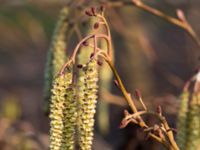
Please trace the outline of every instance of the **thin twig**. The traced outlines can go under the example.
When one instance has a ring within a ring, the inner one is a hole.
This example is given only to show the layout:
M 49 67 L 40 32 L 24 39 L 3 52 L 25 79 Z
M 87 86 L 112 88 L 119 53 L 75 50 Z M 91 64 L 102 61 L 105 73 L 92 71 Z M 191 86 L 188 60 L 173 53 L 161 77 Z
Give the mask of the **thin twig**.
M 155 8 L 149 6 L 144 3 L 140 0 L 132 0 L 132 2 L 123 2 L 119 1 L 111 2 L 104 2 L 105 6 L 110 7 L 115 7 L 130 6 L 132 5 L 149 13 L 154 15 L 155 16 L 159 17 L 164 20 L 181 28 L 187 32 L 191 37 L 193 40 L 197 45 L 200 49 L 200 40 L 199 38 L 188 21 L 186 20 L 187 19 L 183 20 L 179 18 L 176 18 L 168 15 Z
M 63 66 L 59 74 L 63 74 L 64 71 L 66 67 L 67 67 L 71 64 L 75 63 L 75 59 L 78 51 L 79 51 L 80 45 L 81 47 L 83 43 L 92 38 L 94 38 L 94 36 L 97 38 L 102 38 L 106 40 L 107 41 L 109 41 L 109 39 L 106 35 L 102 34 L 94 34 L 87 36 L 84 38 L 78 43 L 73 51 L 73 53 L 70 58 L 69 61 L 66 62 Z

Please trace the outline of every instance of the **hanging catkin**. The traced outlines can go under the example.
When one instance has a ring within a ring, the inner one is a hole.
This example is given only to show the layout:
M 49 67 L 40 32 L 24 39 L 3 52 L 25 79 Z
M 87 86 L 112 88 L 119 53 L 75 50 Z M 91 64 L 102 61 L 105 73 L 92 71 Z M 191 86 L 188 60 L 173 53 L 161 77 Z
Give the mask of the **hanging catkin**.
M 178 116 L 177 129 L 178 129 L 177 138 L 177 142 L 180 148 L 180 149 L 184 149 L 187 141 L 187 120 L 188 106 L 190 93 L 188 91 L 184 91 L 180 97 L 181 101 L 181 104 Z
M 67 46 L 66 37 L 67 32 L 71 29 L 69 29 L 69 24 L 67 19 L 69 18 L 68 8 L 63 8 L 60 13 L 60 15 L 57 23 L 56 28 L 53 35 L 51 47 L 50 48 L 47 55 L 47 59 L 45 73 L 45 77 L 44 96 L 45 102 L 44 106 L 45 112 L 48 112 L 49 110 L 49 106 L 50 102 L 49 102 L 51 95 L 52 81 L 55 75 L 57 75 L 62 66 L 66 60 L 66 55 L 65 51 Z
M 187 135 L 187 139 L 186 150 L 199 150 L 198 148 L 200 144 L 200 94 L 199 92 L 197 93 L 193 93 L 192 96 L 189 108 L 188 117 L 188 124 Z
M 50 120 L 51 118 L 50 127 L 50 149 L 53 150 L 73 150 L 74 148 L 74 141 L 75 127 L 77 114 L 76 105 L 75 90 L 72 84 L 71 85 L 72 79 L 72 74 L 71 72 L 67 72 L 63 75 L 61 75 L 55 78 L 53 85 L 51 100 L 50 111 Z
M 81 150 L 91 150 L 92 148 L 93 133 L 94 125 L 94 115 L 96 111 L 97 96 L 98 84 L 97 86 L 98 76 L 97 65 L 95 60 L 91 60 L 86 66 L 82 68 L 82 73 L 80 78 L 79 76 L 79 85 L 78 83 L 79 88 L 78 103 L 79 103 L 78 110 L 79 108 L 78 115 L 78 129 L 79 145 Z

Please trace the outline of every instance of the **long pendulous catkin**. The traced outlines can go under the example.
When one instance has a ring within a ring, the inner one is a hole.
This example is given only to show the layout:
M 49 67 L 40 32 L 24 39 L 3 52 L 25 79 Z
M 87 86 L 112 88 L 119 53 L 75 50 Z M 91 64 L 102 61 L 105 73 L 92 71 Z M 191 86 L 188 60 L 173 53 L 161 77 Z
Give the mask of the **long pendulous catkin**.
M 94 123 L 94 115 L 96 111 L 97 95 L 97 91 L 98 87 L 97 83 L 98 79 L 98 74 L 97 65 L 95 60 L 91 60 L 86 66 L 82 68 L 82 73 L 80 78 L 79 76 L 78 87 L 79 85 L 78 98 L 78 104 L 79 102 L 78 110 L 79 108 L 78 115 L 78 129 L 79 145 L 81 150 L 91 150 L 92 148 L 93 135 Z
M 53 85 L 51 100 L 50 111 L 50 116 L 49 116 L 51 120 L 50 125 L 50 149 L 53 150 L 73 150 L 74 148 L 74 141 L 75 127 L 77 114 L 76 105 L 75 90 L 72 84 L 71 85 L 72 79 L 72 74 L 71 72 L 67 72 L 55 78 Z
M 178 116 L 177 129 L 178 129 L 177 138 L 177 142 L 180 148 L 180 149 L 184 149 L 186 145 L 187 139 L 187 120 L 188 106 L 190 94 L 188 91 L 184 91 L 180 97 L 181 101 L 181 104 Z
M 47 59 L 45 73 L 45 77 L 44 96 L 45 102 L 44 106 L 45 112 L 48 112 L 49 110 L 49 106 L 50 102 L 49 102 L 51 95 L 52 81 L 55 75 L 57 75 L 62 66 L 66 60 L 66 50 L 65 52 L 67 45 L 66 36 L 70 29 L 69 27 L 69 23 L 67 19 L 69 18 L 68 8 L 66 7 L 61 10 L 59 18 L 57 23 L 56 28 L 53 35 L 51 47 L 50 48 L 47 55 Z
M 198 148 L 200 144 L 200 94 L 198 91 L 197 93 L 193 93 L 191 99 L 189 108 L 188 117 L 188 121 L 187 138 L 187 143 L 185 148 L 183 149 L 190 150 L 198 150 Z

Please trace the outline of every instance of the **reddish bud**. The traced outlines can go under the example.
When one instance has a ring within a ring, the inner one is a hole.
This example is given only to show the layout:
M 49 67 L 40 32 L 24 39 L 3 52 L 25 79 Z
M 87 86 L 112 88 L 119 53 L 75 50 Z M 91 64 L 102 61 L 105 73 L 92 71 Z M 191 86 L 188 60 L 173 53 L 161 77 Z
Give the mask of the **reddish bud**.
M 185 21 L 185 17 L 184 13 L 181 9 L 177 9 L 176 13 L 177 13 L 178 18 L 182 21 Z
M 82 45 L 87 46 L 89 45 L 87 41 L 84 41 L 82 44 Z
M 139 100 L 141 97 L 141 93 L 137 88 L 135 91 L 135 95 Z
M 119 87 L 119 85 L 117 80 L 114 80 L 114 84 L 118 87 Z
M 85 14 L 89 16 L 93 16 L 92 12 L 91 12 L 87 10 L 86 9 Z
M 98 29 L 99 27 L 99 23 L 97 21 L 94 25 L 94 29 Z
M 120 129 L 125 128 L 128 124 L 129 122 L 127 120 L 123 119 L 120 124 L 119 127 Z
M 83 68 L 83 65 L 81 64 L 77 64 L 77 68 Z
M 93 7 L 91 7 L 91 12 L 94 17 L 96 14 L 96 9 Z
M 105 9 L 103 5 L 101 7 L 100 5 L 100 10 L 102 13 Z
M 97 63 L 100 67 L 101 66 L 103 65 L 103 62 L 98 60 Z
M 94 53 L 91 53 L 90 58 L 94 57 Z

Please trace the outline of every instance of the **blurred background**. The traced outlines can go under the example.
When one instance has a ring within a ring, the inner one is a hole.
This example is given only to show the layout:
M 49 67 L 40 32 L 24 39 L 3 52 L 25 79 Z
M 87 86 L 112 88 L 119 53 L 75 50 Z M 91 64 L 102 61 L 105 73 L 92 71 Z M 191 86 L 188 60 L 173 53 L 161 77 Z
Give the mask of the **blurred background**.
M 36 0 L 14 0 L 10 1 L 4 0 L 0 0 L 0 150 L 41 150 L 48 149 L 48 145 L 49 139 L 48 135 L 49 129 L 49 118 L 44 114 L 43 107 L 43 95 L 44 73 L 47 52 L 50 46 L 52 34 L 58 18 L 59 12 L 63 6 L 68 4 L 69 0 L 46 0 L 42 1 Z M 193 75 L 195 71 L 200 65 L 199 60 L 200 54 L 199 49 L 195 43 L 185 31 L 159 18 L 130 5 L 121 7 L 106 9 L 106 15 L 111 29 L 115 51 L 115 63 L 125 85 L 130 93 L 134 94 L 136 88 L 141 90 L 145 104 L 154 111 L 158 105 L 163 106 L 163 111 L 172 127 L 176 127 L 176 116 L 179 105 L 179 96 L 182 90 L 184 83 Z M 128 108 L 125 102 L 119 98 L 119 103 L 107 102 L 110 108 L 108 113 L 109 121 L 106 132 L 99 130 L 97 124 L 94 143 L 94 150 L 143 150 L 148 149 L 150 150 L 163 149 L 163 147 L 153 141 L 145 139 L 145 135 L 134 125 L 129 125 L 124 129 L 119 129 L 120 122 L 123 117 L 123 109 Z M 184 11 L 195 32 L 200 35 L 199 19 L 200 17 L 200 2 L 197 0 L 168 0 L 158 1 L 154 0 L 148 1 L 146 0 L 145 3 L 162 11 L 169 15 L 176 17 L 176 9 L 180 8 Z M 88 0 L 79 0 L 78 3 L 83 4 L 85 8 L 94 5 L 100 4 L 100 2 L 91 2 Z M 115 94 L 121 96 L 120 91 L 113 85 L 111 91 Z M 146 118 L 151 122 L 153 118 Z

